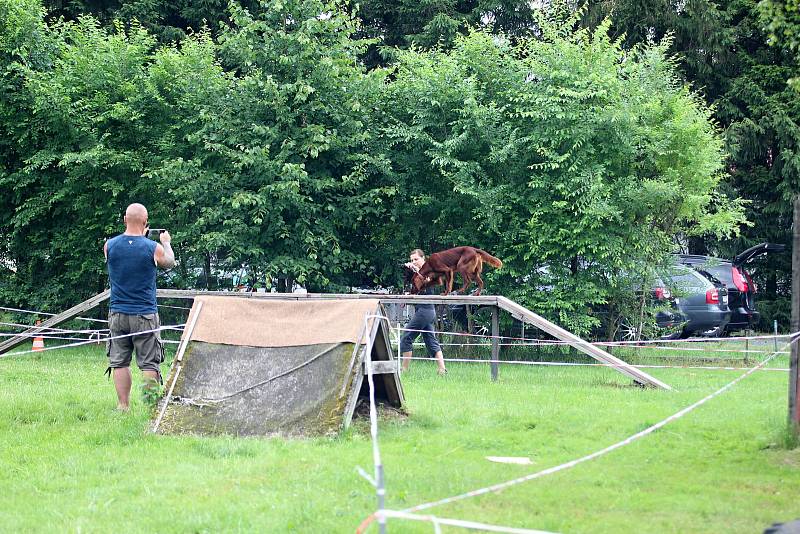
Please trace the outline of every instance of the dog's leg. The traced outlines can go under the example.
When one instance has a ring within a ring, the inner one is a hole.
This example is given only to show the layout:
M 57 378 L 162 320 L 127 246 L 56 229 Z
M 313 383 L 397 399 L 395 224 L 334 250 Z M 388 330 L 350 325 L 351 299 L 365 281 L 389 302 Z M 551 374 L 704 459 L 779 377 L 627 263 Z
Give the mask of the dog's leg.
M 478 287 L 478 289 L 475 294 L 476 296 L 480 295 L 484 286 L 484 283 L 480 275 L 480 272 L 476 272 L 475 275 L 475 280 Z
M 467 291 L 473 279 L 469 272 L 470 271 L 465 270 L 460 272 L 462 279 L 463 283 L 462 288 L 458 291 L 466 296 Z
M 453 270 L 449 270 L 446 274 L 446 280 L 447 280 L 445 293 L 442 295 L 448 295 L 452 292 L 452 288 L 454 279 L 454 272 Z
M 479 275 L 482 265 L 480 257 L 476 255 L 473 255 L 468 258 L 464 257 L 459 263 L 459 271 L 462 277 L 463 282 L 463 286 L 460 291 L 462 293 L 466 295 L 470 284 L 475 280 L 475 276 Z

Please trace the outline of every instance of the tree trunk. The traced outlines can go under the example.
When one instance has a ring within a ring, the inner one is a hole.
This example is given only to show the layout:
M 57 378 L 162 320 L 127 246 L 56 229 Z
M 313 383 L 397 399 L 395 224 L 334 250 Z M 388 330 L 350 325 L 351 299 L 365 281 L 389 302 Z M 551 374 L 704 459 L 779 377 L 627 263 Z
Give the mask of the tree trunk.
M 793 335 L 800 330 L 800 195 L 795 195 L 793 202 L 794 211 L 793 216 L 792 263 L 792 291 L 791 326 L 790 330 Z M 789 390 L 789 416 L 790 426 L 796 435 L 800 433 L 800 403 L 798 403 L 798 390 L 800 386 L 798 362 L 798 343 L 791 343 Z

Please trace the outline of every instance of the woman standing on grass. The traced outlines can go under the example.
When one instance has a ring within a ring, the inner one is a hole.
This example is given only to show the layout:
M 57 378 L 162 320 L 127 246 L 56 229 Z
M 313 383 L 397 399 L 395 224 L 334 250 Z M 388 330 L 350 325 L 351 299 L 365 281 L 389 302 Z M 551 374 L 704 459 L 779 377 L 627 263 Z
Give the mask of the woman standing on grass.
M 439 376 L 447 373 L 441 348 L 434 333 L 434 325 L 436 314 L 434 304 L 416 304 L 414 314 L 406 326 L 407 330 L 401 338 L 400 347 L 402 354 L 404 371 L 408 370 L 412 354 L 413 343 L 421 333 L 429 355 L 436 357 Z M 425 262 L 425 253 L 420 249 L 414 249 L 410 254 L 410 261 L 404 265 L 413 271 L 418 272 Z M 432 294 L 432 287 L 424 291 L 425 294 Z

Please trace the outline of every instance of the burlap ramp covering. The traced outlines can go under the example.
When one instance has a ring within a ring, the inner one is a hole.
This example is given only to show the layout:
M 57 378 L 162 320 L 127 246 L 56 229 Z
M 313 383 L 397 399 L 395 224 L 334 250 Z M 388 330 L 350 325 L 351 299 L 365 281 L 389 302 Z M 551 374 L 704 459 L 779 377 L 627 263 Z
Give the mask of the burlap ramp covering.
M 279 301 L 248 299 L 232 297 L 197 296 L 189 317 L 194 317 L 199 302 L 203 303 L 200 315 L 191 335 L 191 340 L 209 343 L 258 347 L 283 347 L 333 343 L 356 343 L 363 327 L 365 314 L 378 312 L 380 300 L 375 299 L 353 300 Z

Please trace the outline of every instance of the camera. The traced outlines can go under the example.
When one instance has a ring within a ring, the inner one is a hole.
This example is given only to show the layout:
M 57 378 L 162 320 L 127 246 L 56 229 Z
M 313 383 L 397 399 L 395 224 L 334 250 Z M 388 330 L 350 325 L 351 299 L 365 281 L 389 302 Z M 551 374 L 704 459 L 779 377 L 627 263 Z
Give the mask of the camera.
M 148 228 L 147 234 L 146 234 L 148 238 L 154 240 L 158 240 L 160 234 L 166 231 L 162 228 Z

